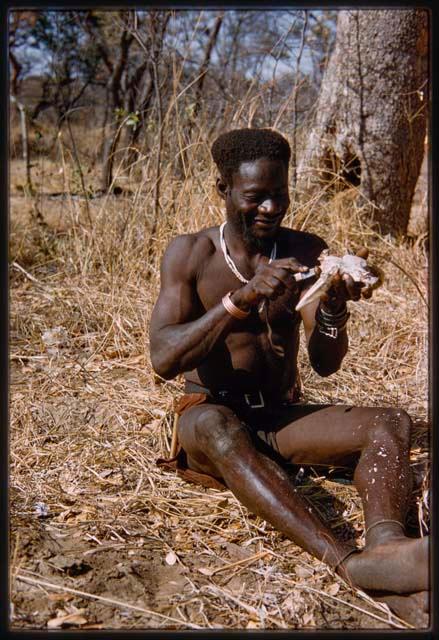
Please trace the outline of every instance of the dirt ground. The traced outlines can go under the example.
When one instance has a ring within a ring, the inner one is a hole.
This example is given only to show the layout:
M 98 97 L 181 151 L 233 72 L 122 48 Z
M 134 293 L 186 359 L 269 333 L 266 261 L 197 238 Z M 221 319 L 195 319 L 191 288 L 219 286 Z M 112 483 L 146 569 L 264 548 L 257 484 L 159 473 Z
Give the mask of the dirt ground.
M 132 388 L 131 417 L 125 407 L 104 406 L 91 381 L 85 384 L 58 371 L 57 384 L 71 391 L 68 397 L 55 396 L 30 402 L 38 448 L 40 468 L 30 454 L 31 442 L 23 442 L 19 462 L 37 476 L 25 492 L 19 480 L 11 483 L 11 535 L 12 602 L 11 619 L 13 628 L 149 629 L 250 628 L 394 629 L 408 626 L 365 595 L 355 591 L 325 567 L 240 506 L 232 494 L 190 484 L 154 466 L 155 450 L 160 450 L 163 433 L 169 433 L 169 414 L 165 411 L 156 417 L 135 407 L 146 377 L 117 367 L 101 373 L 101 385 L 111 379 Z M 310 469 L 301 489 L 336 527 L 339 535 L 361 543 L 362 531 L 358 499 L 346 477 L 319 476 Z M 46 370 L 41 358 L 36 372 L 33 364 L 13 364 L 11 381 L 18 404 L 31 377 L 39 376 L 41 389 Z M 418 533 L 416 503 L 411 509 L 412 534 Z

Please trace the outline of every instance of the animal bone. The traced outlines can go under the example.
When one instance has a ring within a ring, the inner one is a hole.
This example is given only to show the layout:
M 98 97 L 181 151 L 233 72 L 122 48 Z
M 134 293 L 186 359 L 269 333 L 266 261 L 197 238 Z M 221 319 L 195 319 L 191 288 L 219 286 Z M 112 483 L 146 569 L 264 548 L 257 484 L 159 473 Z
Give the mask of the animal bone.
M 347 254 L 341 257 L 330 255 L 326 248 L 320 255 L 318 259 L 320 266 L 321 274 L 317 281 L 310 288 L 301 299 L 295 307 L 296 311 L 319 298 L 328 291 L 332 284 L 335 276 L 338 274 L 341 276 L 348 274 L 356 282 L 363 282 L 369 288 L 375 288 L 381 284 L 382 278 L 374 273 L 368 265 L 366 260 L 358 256 Z M 375 272 L 380 272 L 375 267 Z

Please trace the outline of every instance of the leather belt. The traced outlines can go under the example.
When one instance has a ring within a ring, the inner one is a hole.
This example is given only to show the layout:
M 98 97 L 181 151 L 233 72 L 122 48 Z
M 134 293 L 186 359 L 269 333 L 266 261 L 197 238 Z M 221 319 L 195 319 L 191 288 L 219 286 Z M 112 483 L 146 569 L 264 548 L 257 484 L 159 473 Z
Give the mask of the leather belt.
M 261 390 L 252 390 L 245 392 L 240 392 L 229 390 L 212 390 L 192 382 L 187 381 L 185 385 L 185 393 L 204 393 L 217 401 L 227 404 L 236 404 L 245 405 L 252 409 L 257 409 L 266 407 L 268 403 Z
M 259 408 L 264 408 L 266 405 L 263 394 L 260 390 L 252 391 L 245 393 L 238 393 L 226 390 L 221 390 L 214 392 L 213 396 L 218 398 L 225 402 L 234 403 L 246 404 L 250 408 L 254 409 Z

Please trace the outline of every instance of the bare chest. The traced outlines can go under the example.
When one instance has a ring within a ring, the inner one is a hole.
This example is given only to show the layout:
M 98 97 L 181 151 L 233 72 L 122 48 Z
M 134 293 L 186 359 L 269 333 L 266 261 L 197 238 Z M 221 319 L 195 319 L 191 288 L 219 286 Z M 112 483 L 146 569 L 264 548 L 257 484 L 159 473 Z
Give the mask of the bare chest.
M 232 272 L 226 264 L 222 255 L 215 255 L 204 265 L 197 282 L 197 293 L 203 306 L 206 311 L 216 306 L 227 292 L 236 290 L 245 285 Z M 254 311 L 247 321 L 242 321 L 241 328 L 250 330 L 253 325 L 260 331 L 262 326 L 266 327 L 267 318 L 272 329 L 281 333 L 294 327 L 299 321 L 299 316 L 295 309 L 299 296 L 299 292 L 286 289 L 284 293 L 275 300 L 267 301 L 262 309 Z M 252 274 L 244 274 L 249 278 Z

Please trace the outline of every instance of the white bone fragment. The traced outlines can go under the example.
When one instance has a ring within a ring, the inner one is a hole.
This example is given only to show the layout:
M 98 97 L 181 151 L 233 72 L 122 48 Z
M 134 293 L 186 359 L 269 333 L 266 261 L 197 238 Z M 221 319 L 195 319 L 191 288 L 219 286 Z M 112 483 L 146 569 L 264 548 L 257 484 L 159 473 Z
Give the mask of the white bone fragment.
M 318 259 L 320 265 L 321 273 L 318 279 L 307 291 L 295 307 L 296 311 L 319 298 L 331 287 L 334 278 L 338 273 L 341 277 L 346 274 L 350 276 L 356 282 L 363 282 L 369 288 L 374 288 L 379 284 L 380 278 L 373 273 L 365 259 L 358 256 L 347 254 L 341 257 L 330 255 L 326 248 L 320 255 Z

